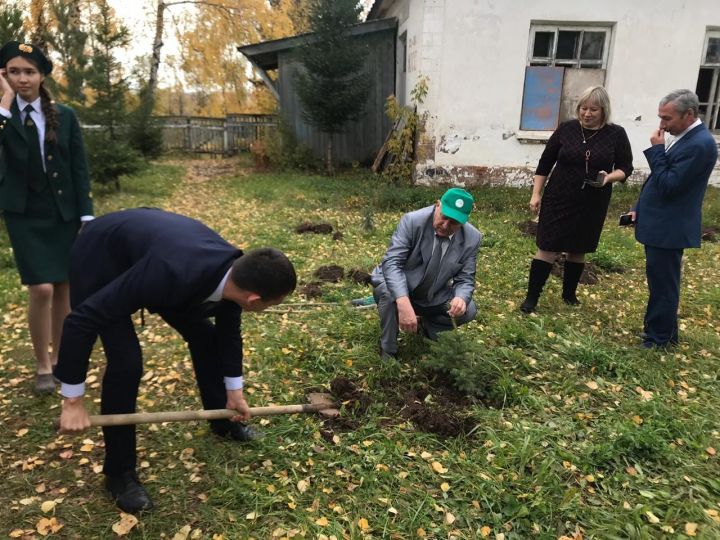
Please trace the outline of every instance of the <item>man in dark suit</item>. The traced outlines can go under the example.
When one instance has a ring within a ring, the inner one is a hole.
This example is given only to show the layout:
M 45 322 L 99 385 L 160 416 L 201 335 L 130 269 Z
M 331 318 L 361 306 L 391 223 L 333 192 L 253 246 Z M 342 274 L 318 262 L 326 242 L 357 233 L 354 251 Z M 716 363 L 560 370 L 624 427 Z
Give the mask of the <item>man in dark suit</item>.
M 643 347 L 650 348 L 678 344 L 678 326 L 677 317 L 680 289 L 681 265 L 684 249 L 701 247 L 701 209 L 710 175 L 717 161 L 717 143 L 698 117 L 699 99 L 691 90 L 676 90 L 663 98 L 659 105 L 660 127 L 652 133 L 650 140 L 653 145 L 644 152 L 649 164 L 651 172 L 642 189 L 633 214 L 636 225 L 635 235 L 637 240 L 645 246 L 646 268 L 649 296 L 644 322 Z M 666 131 L 672 137 L 666 138 Z
M 292 263 L 278 249 L 262 248 L 243 253 L 199 221 L 157 209 L 139 208 L 108 214 L 87 223 L 75 242 L 71 258 L 70 282 L 72 311 L 65 321 L 55 375 L 62 382 L 61 391 L 63 397 L 60 432 L 79 432 L 89 427 L 89 418 L 83 402 L 84 385 L 90 356 L 96 337 L 100 336 L 108 362 L 102 384 L 101 412 L 105 414 L 134 412 L 142 370 L 141 348 L 130 316 L 142 307 L 158 314 L 177 330 L 188 344 L 203 406 L 207 409 L 230 408 L 239 412 L 232 420 L 210 422 L 215 434 L 238 440 L 249 440 L 248 427 L 237 422 L 249 419 L 249 408 L 243 396 L 241 318 L 242 310 L 259 311 L 279 303 L 296 287 L 296 275 Z M 104 427 L 106 487 L 123 511 L 132 512 L 151 509 L 153 504 L 136 475 L 135 426 Z
M 439 332 L 453 329 L 453 320 L 457 326 L 475 319 L 477 308 L 471 298 L 475 288 L 476 257 L 482 238 L 481 233 L 467 221 L 474 203 L 471 193 L 459 188 L 450 188 L 434 205 L 403 215 L 391 239 L 390 244 L 381 262 L 373 271 L 371 279 L 379 312 L 381 329 L 380 350 L 381 358 L 395 357 L 397 353 L 397 339 L 399 330 L 415 334 L 419 327 L 428 338 L 436 339 Z

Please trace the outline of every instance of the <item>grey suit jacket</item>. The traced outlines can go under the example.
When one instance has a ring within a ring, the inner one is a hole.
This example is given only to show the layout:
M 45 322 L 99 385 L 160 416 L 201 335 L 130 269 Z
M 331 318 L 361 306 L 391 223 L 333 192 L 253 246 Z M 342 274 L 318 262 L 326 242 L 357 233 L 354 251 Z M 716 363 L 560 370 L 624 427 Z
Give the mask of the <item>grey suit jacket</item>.
M 371 273 L 371 282 L 374 287 L 385 283 L 393 299 L 409 295 L 422 281 L 432 254 L 435 232 L 432 225 L 435 205 L 403 215 L 392 237 L 388 248 L 381 262 Z M 429 306 L 439 305 L 457 297 L 462 298 L 466 303 L 470 302 L 475 286 L 476 260 L 482 237 L 481 233 L 467 222 L 453 237 L 442 260 L 440 271 L 434 287 L 430 290 L 427 302 L 418 302 Z

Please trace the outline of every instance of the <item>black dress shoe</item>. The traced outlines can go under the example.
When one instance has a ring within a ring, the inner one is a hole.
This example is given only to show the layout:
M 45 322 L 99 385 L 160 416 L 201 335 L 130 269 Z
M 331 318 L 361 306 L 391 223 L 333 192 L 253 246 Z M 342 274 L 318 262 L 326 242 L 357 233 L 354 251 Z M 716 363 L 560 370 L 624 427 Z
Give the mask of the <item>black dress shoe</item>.
M 106 476 L 106 488 L 115 501 L 118 507 L 125 512 L 134 514 L 139 512 L 152 510 L 154 506 L 152 501 L 144 488 L 140 483 L 134 471 L 128 471 L 118 476 Z
M 228 422 L 227 424 L 219 426 L 213 426 L 212 430 L 217 436 L 230 439 L 235 441 L 248 442 L 262 438 L 262 433 L 255 429 L 245 424 L 237 422 Z

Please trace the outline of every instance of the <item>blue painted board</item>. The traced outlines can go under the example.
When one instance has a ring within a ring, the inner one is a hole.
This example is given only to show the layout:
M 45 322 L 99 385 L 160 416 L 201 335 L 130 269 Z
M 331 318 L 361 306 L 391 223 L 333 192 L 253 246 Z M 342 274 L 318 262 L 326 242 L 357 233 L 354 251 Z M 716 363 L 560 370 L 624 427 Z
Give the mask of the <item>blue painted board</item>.
M 520 130 L 553 130 L 557 128 L 562 94 L 563 79 L 565 68 L 561 67 L 537 66 L 526 66 Z

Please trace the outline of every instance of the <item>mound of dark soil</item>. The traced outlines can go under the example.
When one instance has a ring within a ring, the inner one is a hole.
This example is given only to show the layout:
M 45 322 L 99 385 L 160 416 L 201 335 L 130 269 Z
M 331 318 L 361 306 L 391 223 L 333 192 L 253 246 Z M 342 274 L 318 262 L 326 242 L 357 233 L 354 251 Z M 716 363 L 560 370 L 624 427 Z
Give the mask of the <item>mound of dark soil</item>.
M 328 265 L 326 266 L 322 266 L 317 269 L 314 274 L 317 278 L 323 281 L 330 282 L 339 282 L 344 276 L 344 269 L 337 265 Z
M 310 233 L 315 234 L 328 234 L 332 233 L 333 229 L 332 225 L 328 223 L 316 223 L 304 222 L 296 226 L 295 232 L 299 234 L 306 234 Z
M 343 238 L 343 233 L 340 231 L 335 231 L 332 236 L 332 239 L 336 241 L 342 240 Z
M 309 299 L 314 298 L 318 298 L 322 296 L 323 292 L 321 288 L 321 283 L 317 282 L 311 282 L 304 285 L 299 292 Z
M 337 377 L 331 381 L 330 388 L 334 398 L 342 404 L 341 415 L 337 417 L 325 420 L 323 424 L 326 429 L 320 431 L 323 438 L 328 442 L 332 442 L 334 432 L 345 432 L 352 431 L 358 428 L 362 417 L 372 403 L 372 399 L 363 391 L 357 388 L 355 384 L 347 378 L 341 377 Z
M 367 285 L 370 284 L 370 274 L 361 270 L 357 269 L 351 269 L 348 274 L 349 279 L 356 283 L 363 284 Z
M 519 222 L 517 225 L 518 229 L 520 230 L 522 234 L 531 237 L 535 237 L 537 232 L 538 222 L 533 220 L 526 220 L 528 221 Z
M 354 383 L 348 379 L 341 377 L 337 377 L 331 381 L 330 386 L 333 396 L 342 402 L 345 410 L 350 412 L 352 415 L 357 416 L 364 414 L 372 402 L 371 398 L 364 392 L 356 387 Z
M 701 235 L 701 240 L 709 242 L 717 242 L 720 234 L 720 228 L 712 226 L 703 228 Z

